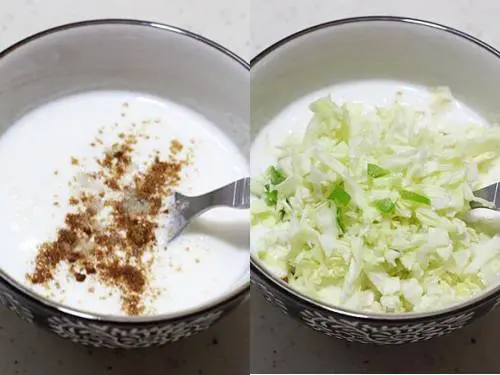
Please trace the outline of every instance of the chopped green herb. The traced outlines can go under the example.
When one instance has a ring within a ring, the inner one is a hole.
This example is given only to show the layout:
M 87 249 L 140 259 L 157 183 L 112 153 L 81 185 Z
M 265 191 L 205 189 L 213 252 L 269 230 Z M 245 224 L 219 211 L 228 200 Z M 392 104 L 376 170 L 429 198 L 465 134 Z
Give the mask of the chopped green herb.
M 390 172 L 390 171 L 374 164 L 372 164 L 368 163 L 367 168 L 367 173 L 369 177 L 373 178 L 377 178 L 385 176 L 391 173 Z
M 265 203 L 269 206 L 276 206 L 278 199 L 278 194 L 277 190 L 268 190 L 264 193 L 264 197 Z
M 345 233 L 345 224 L 343 220 L 343 211 L 341 207 L 337 207 L 336 216 L 336 220 L 337 224 L 340 229 L 342 233 Z
M 395 209 L 395 204 L 388 198 L 384 198 L 386 199 L 383 199 L 375 201 L 375 206 L 380 212 L 385 213 L 393 213 Z
M 284 181 L 286 178 L 282 171 L 279 170 L 273 166 L 271 166 L 269 170 L 270 180 L 273 185 L 277 185 Z
M 351 201 L 351 197 L 350 194 L 345 191 L 342 187 L 338 186 L 336 186 L 333 190 L 328 199 L 332 201 L 338 206 L 342 207 L 347 205 Z
M 431 205 L 431 200 L 427 197 L 423 195 L 411 191 L 405 190 L 401 190 L 400 193 L 401 198 L 405 200 L 412 201 L 418 203 L 429 205 Z

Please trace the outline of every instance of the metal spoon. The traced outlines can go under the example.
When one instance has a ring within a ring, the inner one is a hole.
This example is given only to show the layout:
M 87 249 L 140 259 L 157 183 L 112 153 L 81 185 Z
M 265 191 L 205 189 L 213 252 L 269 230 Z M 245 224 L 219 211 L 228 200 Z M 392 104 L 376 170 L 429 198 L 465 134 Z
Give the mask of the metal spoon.
M 476 197 L 481 198 L 493 204 L 495 210 L 500 210 L 500 182 L 497 182 L 478 190 L 473 193 Z M 471 205 L 472 208 L 488 208 L 492 209 L 493 208 L 483 206 L 478 202 L 472 202 Z
M 471 202 L 471 207 L 473 209 L 466 213 L 464 218 L 468 223 L 477 225 L 483 230 L 492 234 L 500 233 L 500 181 L 492 184 L 474 192 L 475 196 L 483 199 L 493 204 L 493 207 L 488 207 L 478 202 Z
M 238 209 L 248 209 L 250 206 L 250 178 L 246 177 L 215 190 L 199 196 L 187 196 L 176 192 L 174 196 L 174 201 L 169 213 L 170 220 L 169 225 L 168 242 L 172 241 L 182 233 L 192 219 L 215 207 L 222 206 L 230 207 Z

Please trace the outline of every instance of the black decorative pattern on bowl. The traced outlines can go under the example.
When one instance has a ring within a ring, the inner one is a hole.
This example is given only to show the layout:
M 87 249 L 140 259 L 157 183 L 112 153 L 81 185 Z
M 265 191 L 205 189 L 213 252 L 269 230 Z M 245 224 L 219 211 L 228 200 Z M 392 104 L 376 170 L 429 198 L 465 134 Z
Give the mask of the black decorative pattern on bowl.
M 48 326 L 50 330 L 62 337 L 69 339 L 74 342 L 88 346 L 112 348 L 125 348 L 125 349 L 146 347 L 162 345 L 169 343 L 175 342 L 182 338 L 186 338 L 203 331 L 210 327 L 214 323 L 219 320 L 224 311 L 217 310 L 195 318 L 174 323 L 159 324 L 148 328 L 119 328 L 109 324 L 91 323 L 87 323 L 80 320 L 64 317 L 53 316 L 47 319 Z
M 301 321 L 311 328 L 326 335 L 347 341 L 371 344 L 398 344 L 413 343 L 426 340 L 448 334 L 463 327 L 500 304 L 500 296 L 496 295 L 484 301 L 466 308 L 426 318 L 411 318 L 399 320 L 384 320 L 364 319 L 341 314 L 318 305 L 309 303 L 279 286 L 275 280 L 272 281 L 252 264 L 252 276 L 251 283 L 254 290 L 258 290 L 269 304 L 273 305 L 286 314 Z
M 175 319 L 142 323 L 128 322 L 110 322 L 87 319 L 70 315 L 45 305 L 19 292 L 8 284 L 0 281 L 0 302 L 16 314 L 23 320 L 29 323 L 34 323 L 62 337 L 86 346 L 101 347 L 116 349 L 122 349 L 143 348 L 162 345 L 190 337 L 207 329 L 213 325 L 242 302 L 248 294 L 246 291 L 237 295 L 231 299 L 202 312 Z
M 0 283 L 0 302 L 10 310 L 12 311 L 19 317 L 26 322 L 33 323 L 34 317 L 33 312 L 27 307 L 19 302 L 9 291 L 2 289 Z

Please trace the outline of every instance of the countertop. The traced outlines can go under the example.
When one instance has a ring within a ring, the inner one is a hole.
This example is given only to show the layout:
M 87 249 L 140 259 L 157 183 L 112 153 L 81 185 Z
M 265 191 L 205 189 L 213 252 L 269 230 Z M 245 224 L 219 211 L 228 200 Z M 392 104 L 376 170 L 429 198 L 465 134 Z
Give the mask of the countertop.
M 171 375 L 239 375 L 248 374 L 249 320 L 249 303 L 246 303 L 214 327 L 194 337 L 162 348 L 131 351 L 119 351 L 88 349 L 74 344 L 23 322 L 0 306 L 0 374 L 5 375 L 23 374 L 28 375 L 105 375 L 144 375 L 164 373 Z M 54 26 L 81 20 L 101 18 L 133 18 L 167 23 L 199 33 L 225 46 L 245 59 L 249 59 L 249 26 L 248 3 L 243 1 L 223 0 L 206 1 L 202 0 L 84 0 L 2 0 L 0 14 L 0 49 L 32 34 Z
M 464 372 L 469 373 L 500 372 L 500 357 L 498 353 L 500 342 L 500 309 L 455 334 L 426 342 L 411 345 L 383 347 L 350 344 L 319 334 L 287 317 L 273 307 L 267 305 L 255 290 L 252 294 L 251 327 L 251 367 L 253 373 L 371 373 L 375 372 L 394 373 L 415 372 L 419 373 L 434 372 Z M 500 24 L 498 18 L 500 2 L 493 0 L 470 1 L 464 0 L 424 0 L 420 1 L 400 0 L 321 0 L 317 1 L 289 0 L 251 0 L 251 52 L 253 56 L 271 44 L 292 33 L 316 24 L 340 18 L 368 15 L 396 15 L 427 19 L 461 29 L 500 49 Z

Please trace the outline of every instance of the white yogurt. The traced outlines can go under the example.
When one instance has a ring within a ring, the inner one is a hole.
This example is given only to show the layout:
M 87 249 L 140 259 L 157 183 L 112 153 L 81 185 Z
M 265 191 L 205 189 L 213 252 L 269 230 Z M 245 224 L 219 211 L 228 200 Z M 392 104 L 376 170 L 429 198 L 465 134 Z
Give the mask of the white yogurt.
M 61 288 L 52 283 L 50 288 L 30 284 L 24 276 L 33 270 L 33 263 L 39 244 L 55 238 L 57 229 L 63 225 L 65 214 L 69 211 L 68 200 L 73 191 L 67 184 L 80 169 L 91 171 L 97 170 L 95 157 L 101 157 L 104 149 L 117 142 L 119 132 L 130 133 L 131 129 L 140 129 L 151 137 L 140 141 L 133 152 L 133 161 L 142 167 L 154 150 L 159 150 L 162 159 L 168 159 L 170 141 L 177 139 L 187 147 L 192 146 L 194 159 L 192 165 L 184 169 L 179 191 L 189 195 L 201 194 L 248 175 L 248 164 L 243 155 L 219 129 L 201 116 L 182 106 L 138 93 L 110 92 L 87 93 L 61 99 L 36 109 L 19 120 L 0 139 L 0 233 L 3 241 L 0 253 L 0 267 L 13 278 L 39 293 L 65 305 L 95 313 L 122 315 L 120 296 L 113 288 L 105 287 L 90 276 L 82 284 L 67 276 L 66 267 L 62 265 L 55 276 Z M 164 250 L 166 231 L 158 231 L 158 247 L 151 282 L 152 288 L 157 288 L 158 296 L 145 301 L 147 314 L 174 313 L 201 305 L 220 296 L 240 284 L 248 275 L 248 263 L 249 221 L 247 212 L 223 208 L 218 208 L 206 213 L 192 224 L 186 233 Z M 90 147 L 96 136 L 103 141 L 104 147 Z M 77 169 L 70 161 L 72 156 L 80 160 L 80 165 Z

